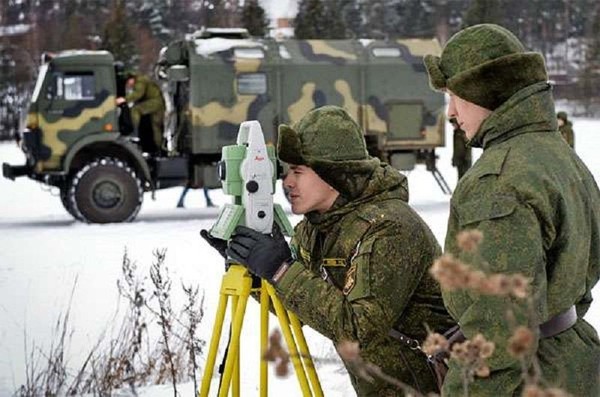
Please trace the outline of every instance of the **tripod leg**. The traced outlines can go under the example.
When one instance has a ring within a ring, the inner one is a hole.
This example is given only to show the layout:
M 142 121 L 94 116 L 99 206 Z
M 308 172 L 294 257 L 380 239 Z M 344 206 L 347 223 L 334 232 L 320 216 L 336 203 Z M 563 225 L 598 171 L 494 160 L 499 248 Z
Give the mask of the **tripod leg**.
M 223 321 L 224 320 L 228 297 L 222 293 L 220 296 L 215 319 L 207 360 L 202 380 L 199 396 L 202 397 L 207 397 L 209 392 L 211 382 L 218 348 L 219 341 L 221 336 Z
M 234 357 L 232 379 L 232 397 L 240 397 L 240 358 L 239 347 L 238 352 Z M 240 299 L 239 296 L 232 296 L 232 311 L 231 315 L 233 319 L 235 317 Z M 239 338 L 238 341 L 239 344 Z
M 314 395 L 318 397 L 323 397 L 323 393 L 313 361 L 305 338 L 302 329 L 300 322 L 295 314 L 289 311 L 287 311 L 293 333 L 298 344 L 300 353 L 303 360 Z
M 287 313 L 285 309 L 277 297 L 272 286 L 266 285 L 267 291 L 273 303 L 277 317 L 278 317 L 282 331 L 284 337 L 289 350 L 291 359 L 303 394 L 303 396 L 312 396 L 311 390 L 308 381 L 303 364 L 300 357 L 293 334 L 292 334 Z
M 246 270 L 241 265 L 235 265 L 230 267 L 224 279 L 224 284 L 222 287 L 222 292 L 231 293 L 236 298 L 235 312 L 232 318 L 232 324 L 231 339 L 227 358 L 225 364 L 225 369 L 223 375 L 221 389 L 219 393 L 219 397 L 227 397 L 227 396 L 234 371 L 235 363 L 239 361 L 240 337 L 246 306 L 251 289 L 252 282 Z M 239 392 L 239 372 L 238 375 L 238 385 L 234 387 L 234 391 L 237 386 Z
M 263 359 L 262 355 L 266 352 L 268 344 L 269 310 L 269 296 L 265 288 L 267 282 L 265 280 L 261 280 L 260 299 L 260 324 L 261 322 L 260 331 L 260 352 L 261 356 L 260 365 L 260 397 L 268 397 L 268 364 L 267 360 Z

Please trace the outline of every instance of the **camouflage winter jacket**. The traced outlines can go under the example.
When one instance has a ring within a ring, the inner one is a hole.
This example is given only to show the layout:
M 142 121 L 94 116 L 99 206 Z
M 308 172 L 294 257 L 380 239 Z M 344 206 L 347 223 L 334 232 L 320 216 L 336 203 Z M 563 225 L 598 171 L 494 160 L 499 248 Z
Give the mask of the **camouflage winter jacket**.
M 127 102 L 132 102 L 137 103 L 142 101 L 146 101 L 155 99 L 159 99 L 162 104 L 162 100 L 163 102 L 161 90 L 157 83 L 148 77 L 143 75 L 139 75 L 135 77 L 135 83 L 133 88 L 131 92 L 126 95 Z
M 462 290 L 455 292 L 444 292 L 444 302 L 469 339 L 479 332 L 497 345 L 489 362 L 491 373 L 488 378 L 478 378 L 470 385 L 469 396 L 518 396 L 523 386 L 521 365 L 507 353 L 507 342 L 517 324 L 535 327 L 575 305 L 579 319 L 573 327 L 555 336 L 536 340 L 534 346 L 543 377 L 548 384 L 563 388 L 575 396 L 599 396 L 600 344 L 595 330 L 582 318 L 592 302 L 591 290 L 598 281 L 600 270 L 600 193 L 592 176 L 584 164 L 568 146 L 558 132 L 550 86 L 543 82 L 524 88 L 495 110 L 484 122 L 470 144 L 484 149 L 482 156 L 460 181 L 452 198 L 445 251 L 459 256 L 483 271 L 524 274 L 532 280 L 533 305 L 529 308 L 524 300 L 484 296 Z M 456 241 L 457 232 L 476 228 L 484 233 L 477 260 L 470 260 L 466 253 L 459 253 Z M 444 396 L 462 395 L 462 376 L 458 365 L 452 361 L 444 386 Z M 515 318 L 506 315 L 510 308 Z
M 296 234 L 292 241 L 292 248 L 298 258 L 275 286 L 285 307 L 298 315 L 299 319 L 337 344 L 342 341 L 358 341 L 362 358 L 381 367 L 384 372 L 399 379 L 424 393 L 436 390 L 436 384 L 422 352 L 409 349 L 387 335 L 393 327 L 421 342 L 426 335 L 426 324 L 433 330 L 443 331 L 451 327 L 452 323 L 443 305 L 439 288 L 427 272 L 432 262 L 440 253 L 440 248 L 432 233 L 424 222 L 406 203 L 408 198 L 406 178 L 391 167 L 380 165 L 376 169 L 367 186 L 359 197 L 353 201 L 344 203 L 339 199 L 329 211 L 323 214 L 309 213 L 296 227 Z M 400 391 L 380 381 L 372 384 L 356 376 L 355 369 L 347 365 L 353 385 L 359 396 L 392 396 L 403 395 Z

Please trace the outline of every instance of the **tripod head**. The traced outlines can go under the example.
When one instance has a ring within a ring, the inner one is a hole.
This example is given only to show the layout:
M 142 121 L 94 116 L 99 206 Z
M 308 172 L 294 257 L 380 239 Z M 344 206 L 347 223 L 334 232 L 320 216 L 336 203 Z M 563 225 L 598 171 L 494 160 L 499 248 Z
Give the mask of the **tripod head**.
M 273 146 L 265 144 L 263 132 L 259 122 L 254 120 L 241 123 L 238 132 L 236 145 L 223 146 L 222 151 L 222 158 L 219 164 L 219 176 L 222 183 L 224 193 L 233 196 L 233 203 L 224 205 L 216 222 L 209 232 L 212 236 L 225 240 L 229 240 L 236 226 L 243 225 L 265 234 L 271 234 L 274 220 L 278 225 L 283 233 L 291 237 L 293 230 L 282 208 L 273 202 L 273 196 L 276 181 L 280 175 L 278 163 Z

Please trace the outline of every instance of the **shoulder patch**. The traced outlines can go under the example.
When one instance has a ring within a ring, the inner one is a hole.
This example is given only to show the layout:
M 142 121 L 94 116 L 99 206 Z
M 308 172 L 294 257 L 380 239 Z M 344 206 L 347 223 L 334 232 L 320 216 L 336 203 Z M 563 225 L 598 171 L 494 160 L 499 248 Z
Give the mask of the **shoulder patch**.
M 303 261 L 308 264 L 309 263 L 311 262 L 311 257 L 310 252 L 302 247 L 300 247 L 300 256 Z
M 344 285 L 342 292 L 346 296 L 350 293 L 356 284 L 356 264 L 352 264 L 345 276 L 345 280 Z
M 345 267 L 346 265 L 346 259 L 344 258 L 323 258 L 322 261 L 322 266 L 325 267 Z

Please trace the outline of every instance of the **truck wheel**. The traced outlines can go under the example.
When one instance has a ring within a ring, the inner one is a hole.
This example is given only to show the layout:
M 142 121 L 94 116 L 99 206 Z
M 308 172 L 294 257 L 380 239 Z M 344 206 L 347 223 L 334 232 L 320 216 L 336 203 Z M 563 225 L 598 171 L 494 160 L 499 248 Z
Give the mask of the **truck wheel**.
M 61 187 L 60 192 L 60 196 L 61 202 L 66 211 L 77 220 L 84 221 L 81 217 L 77 212 L 74 207 L 71 200 L 69 200 L 69 193 L 71 184 L 68 182 L 65 187 Z
M 74 176 L 69 193 L 68 199 L 72 203 L 74 211 L 85 221 L 93 223 L 127 222 L 133 220 L 139 211 L 143 198 L 143 192 L 140 180 L 135 173 L 127 164 L 120 160 L 112 158 L 103 158 L 92 161 L 85 166 Z

